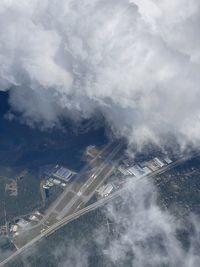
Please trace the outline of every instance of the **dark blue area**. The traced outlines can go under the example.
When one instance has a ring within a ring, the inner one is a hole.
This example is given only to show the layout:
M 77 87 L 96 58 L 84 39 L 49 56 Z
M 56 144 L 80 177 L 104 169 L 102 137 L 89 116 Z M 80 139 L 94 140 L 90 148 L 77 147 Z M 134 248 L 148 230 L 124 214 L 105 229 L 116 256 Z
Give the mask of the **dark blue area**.
M 47 164 L 58 164 L 65 165 L 76 170 L 78 170 L 83 167 L 83 163 L 81 159 L 81 156 L 86 146 L 93 144 L 100 146 L 106 143 L 107 140 L 104 127 L 90 128 L 88 132 L 81 133 L 81 131 L 77 133 L 73 130 L 74 125 L 70 122 L 66 121 L 64 124 L 63 130 L 57 129 L 47 130 L 45 131 L 38 128 L 32 128 L 19 122 L 20 121 L 15 119 L 11 121 L 5 118 L 5 114 L 9 111 L 9 105 L 8 100 L 9 96 L 8 93 L 0 92 L 0 157 L 1 165 L 13 168 L 28 168 L 35 171 L 40 167 Z
M 45 189 L 45 194 L 46 198 L 49 198 L 49 189 Z
M 8 93 L 6 92 L 0 92 L 0 114 L 1 118 L 9 109 L 8 98 Z

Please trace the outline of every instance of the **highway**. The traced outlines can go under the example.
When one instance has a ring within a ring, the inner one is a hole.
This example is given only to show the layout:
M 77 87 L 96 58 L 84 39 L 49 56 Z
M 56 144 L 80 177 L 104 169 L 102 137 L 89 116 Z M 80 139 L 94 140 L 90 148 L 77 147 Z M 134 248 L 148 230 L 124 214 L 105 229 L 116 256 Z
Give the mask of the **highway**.
M 83 175 L 90 170 L 95 162 L 98 158 L 102 157 L 103 154 L 107 152 L 110 148 L 111 147 L 113 146 L 113 142 L 111 142 L 106 145 L 103 150 L 98 153 L 95 158 L 92 159 L 78 174 L 75 178 L 75 182 L 81 179 L 82 174 Z M 58 206 L 59 202 L 64 198 L 66 194 L 73 185 L 71 185 L 69 189 L 69 187 L 64 190 L 64 191 L 54 202 L 49 208 L 46 212 L 44 216 L 40 222 L 40 223 L 44 222 L 51 213 L 55 210 L 56 206 Z
M 13 242 L 18 250 L 19 249 L 44 232 L 55 224 L 60 221 L 65 217 L 77 211 L 77 209 L 83 208 L 95 193 L 96 189 L 109 177 L 116 166 L 111 163 L 115 161 L 121 156 L 121 152 L 124 146 L 124 142 L 112 142 L 97 155 L 81 172 L 76 178 L 53 204 L 48 210 L 42 219 L 35 225 L 30 225 L 19 233 L 19 235 L 15 236 Z
M 98 168 L 87 180 L 71 200 L 63 209 L 62 212 L 59 212 L 58 216 L 55 218 L 59 221 L 70 212 L 71 209 L 77 201 L 79 204 L 79 199 L 82 198 L 84 204 L 87 203 L 94 193 L 96 188 L 105 181 L 115 168 L 109 163 L 108 165 L 108 162 L 114 158 L 122 147 L 122 143 L 119 143 L 106 158 L 100 165 Z
M 68 223 L 74 220 L 87 213 L 103 206 L 112 200 L 120 196 L 123 192 L 127 190 L 126 186 L 116 191 L 110 195 L 104 198 L 103 198 L 96 202 L 63 218 L 63 219 L 59 221 L 47 229 L 42 233 L 33 239 L 28 243 L 15 252 L 6 259 L 1 262 L 0 263 L 0 267 L 4 266 L 4 265 L 13 260 L 19 255 L 28 249 L 35 244 L 39 242 L 44 238 L 50 235 Z M 167 171 L 179 165 L 186 160 L 187 160 L 193 157 L 187 156 L 188 157 L 183 157 L 174 162 L 159 169 L 152 173 L 147 175 L 140 178 L 134 178 L 135 180 L 133 181 L 138 182 L 142 179 L 146 179 L 152 177 L 154 177 Z
M 0 263 L 0 267 L 4 266 L 6 264 L 11 261 L 19 255 L 25 251 L 30 248 L 34 245 L 42 240 L 43 238 L 48 236 L 55 232 L 62 227 L 68 223 L 91 211 L 103 206 L 112 199 L 117 198 L 115 197 L 119 196 L 122 191 L 123 190 L 120 190 L 105 198 L 98 201 L 93 204 L 86 207 L 66 217 L 62 220 L 46 230 L 46 231 L 42 233 L 18 250 L 11 255 Z

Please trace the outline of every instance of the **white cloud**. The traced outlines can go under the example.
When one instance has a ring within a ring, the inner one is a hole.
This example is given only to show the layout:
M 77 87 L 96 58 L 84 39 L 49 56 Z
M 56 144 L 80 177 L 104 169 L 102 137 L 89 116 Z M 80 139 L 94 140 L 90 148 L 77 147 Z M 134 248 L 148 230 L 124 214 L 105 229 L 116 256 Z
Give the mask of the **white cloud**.
M 84 248 L 84 244 L 79 243 L 78 245 L 75 245 L 73 241 L 71 239 L 70 246 L 69 244 L 66 248 L 66 244 L 59 244 L 59 246 L 53 253 L 54 256 L 57 261 L 58 265 L 56 266 L 61 267 L 72 267 L 70 266 L 79 267 L 88 267 L 88 253 L 86 249 Z M 64 259 L 62 261 L 61 259 L 61 255 L 65 255 Z
M 103 250 L 105 255 L 117 266 L 150 267 L 156 267 L 165 266 L 174 267 L 178 266 L 185 267 L 195 267 L 200 265 L 200 258 L 199 254 L 200 242 L 200 231 L 199 226 L 200 218 L 193 214 L 187 220 L 189 224 L 186 225 L 167 211 L 162 210 L 157 203 L 157 192 L 155 187 L 147 180 L 140 180 L 140 182 L 136 183 L 132 181 L 127 184 L 127 192 L 122 195 L 123 202 L 120 207 L 117 205 L 109 204 L 108 208 L 105 210 L 105 214 L 114 225 L 114 228 L 117 234 L 116 237 L 110 239 L 110 243 L 107 241 L 108 233 L 100 228 L 97 232 L 96 237 L 99 247 Z M 184 248 L 183 243 L 177 237 L 177 233 L 184 230 L 185 237 L 189 232 L 189 245 Z
M 160 144 L 165 141 L 164 135 L 171 134 L 176 136 L 181 145 L 191 142 L 198 146 L 200 127 L 199 89 L 200 49 L 199 27 L 200 17 L 200 4 L 198 0 L 150 1 L 107 0 L 81 1 L 62 0 L 28 1 L 11 1 L 3 0 L 0 4 L 0 90 L 7 90 L 11 85 L 10 100 L 13 109 L 22 112 L 24 119 L 30 123 L 43 123 L 48 126 L 55 125 L 63 117 L 67 116 L 83 118 L 92 117 L 97 111 L 102 113 L 115 133 L 127 137 L 130 142 L 136 142 L 140 144 L 150 140 Z
M 80 228 L 77 234 L 74 227 L 73 236 L 69 233 L 71 228 L 66 228 L 65 237 L 56 239 L 56 237 L 53 247 L 51 243 L 47 242 L 38 247 L 33 247 L 24 254 L 20 258 L 25 266 L 33 266 L 40 257 L 41 252 L 45 253 L 45 257 L 48 263 L 60 267 L 87 267 L 100 264 L 102 259 L 104 263 L 107 262 L 105 266 L 154 267 L 195 267 L 200 266 L 200 216 L 193 214 L 181 218 L 172 213 L 168 210 L 161 209 L 158 203 L 158 192 L 151 180 L 147 180 L 141 179 L 136 182 L 132 177 L 126 184 L 127 190 L 120 196 L 122 200 L 117 199 L 101 209 L 103 216 L 97 216 L 93 214 L 89 221 L 88 226 L 85 220 L 83 228 L 81 223 L 74 226 Z M 106 219 L 109 224 L 109 229 L 106 223 Z M 91 263 L 92 258 L 96 260 Z

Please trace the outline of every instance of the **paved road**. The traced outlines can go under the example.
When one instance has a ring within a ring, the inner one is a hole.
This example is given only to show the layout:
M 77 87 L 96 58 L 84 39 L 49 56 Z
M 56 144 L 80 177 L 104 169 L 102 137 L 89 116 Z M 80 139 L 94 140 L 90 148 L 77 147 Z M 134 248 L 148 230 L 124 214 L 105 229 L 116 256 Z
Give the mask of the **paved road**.
M 95 192 L 96 188 L 105 181 L 114 169 L 114 167 L 109 163 L 108 162 L 114 158 L 120 150 L 124 144 L 120 143 L 111 151 L 111 152 L 106 158 L 100 165 L 97 169 L 93 175 L 91 175 L 79 190 L 74 196 L 71 200 L 63 209 L 58 215 L 56 218 L 59 221 L 68 214 L 76 202 L 79 203 L 80 199 L 81 199 L 84 204 L 86 204 Z M 86 192 L 90 192 L 87 196 Z
M 99 152 L 94 159 L 93 159 L 77 174 L 75 178 L 75 182 L 81 179 L 82 174 L 83 175 L 90 170 L 91 167 L 92 169 L 92 166 L 98 158 L 102 157 L 109 149 L 112 149 L 113 145 L 117 144 L 114 142 L 109 142 L 104 148 L 104 149 Z M 63 193 L 59 196 L 49 208 L 46 212 L 43 218 L 40 222 L 40 223 L 44 222 L 47 218 L 55 209 L 62 200 L 71 189 L 72 188 L 74 183 L 73 183 L 67 188 L 66 189 Z
M 50 235 L 68 223 L 74 220 L 87 213 L 105 205 L 107 203 L 119 196 L 126 190 L 127 190 L 125 186 L 124 188 L 121 189 L 102 199 L 101 199 L 93 204 L 86 207 L 68 216 L 67 216 L 60 221 L 56 223 L 51 227 L 32 240 L 14 253 L 6 259 L 1 262 L 0 263 L 0 267 L 4 266 L 4 265 L 13 260 L 19 255 L 28 249 L 34 244 L 38 243 L 40 241 L 45 237 L 49 236 Z M 177 166 L 186 160 L 192 157 L 189 156 L 187 157 L 183 157 L 180 159 L 168 165 L 163 167 L 152 173 L 143 177 L 135 179 L 135 182 L 139 182 L 142 179 L 144 179 L 156 176 L 156 175 L 161 174 Z
M 65 217 L 75 212 L 79 209 L 83 208 L 95 193 L 96 189 L 108 178 L 116 167 L 113 163 L 114 162 L 121 157 L 121 152 L 125 144 L 121 141 L 122 142 L 113 142 L 108 145 L 104 150 L 99 153 L 100 159 L 97 157 L 97 163 L 95 159 L 91 161 L 95 164 L 95 169 L 91 162 L 87 165 L 91 165 L 83 169 L 87 172 L 86 173 L 82 172 L 82 176 L 70 185 L 68 189 L 59 198 L 52 206 L 48 211 L 46 215 L 36 225 L 28 227 L 22 231 L 19 235 L 14 238 L 13 242 L 18 250 L 21 248 L 51 227 Z

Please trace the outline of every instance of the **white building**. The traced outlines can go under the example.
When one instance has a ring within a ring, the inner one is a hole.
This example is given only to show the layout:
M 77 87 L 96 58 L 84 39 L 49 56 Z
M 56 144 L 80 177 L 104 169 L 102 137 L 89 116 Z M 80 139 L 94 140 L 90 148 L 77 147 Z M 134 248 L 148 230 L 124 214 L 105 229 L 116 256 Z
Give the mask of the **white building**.
M 164 160 L 167 164 L 173 163 L 172 162 L 172 161 L 169 157 L 165 157 Z
M 119 166 L 118 170 L 124 175 L 130 175 L 130 174 L 127 169 L 126 169 L 121 166 Z
M 28 218 L 32 221 L 39 221 L 39 219 L 34 215 L 32 215 Z
M 97 190 L 97 191 L 101 197 L 105 197 L 109 195 L 113 190 L 113 185 L 111 184 L 106 184 L 108 185 L 104 185 Z
M 136 165 L 132 167 L 127 169 L 130 175 L 133 175 L 137 177 L 141 177 L 143 174 L 144 176 L 144 172 L 142 168 L 137 165 Z
M 56 179 L 53 179 L 53 183 L 56 185 L 62 184 L 61 183 L 61 181 Z
M 165 165 L 159 158 L 155 157 L 154 159 L 154 163 L 155 162 L 160 166 L 158 167 L 163 167 Z
M 143 170 L 145 175 L 147 175 L 152 172 L 150 169 L 151 168 L 145 167 L 141 170 Z
M 28 225 L 28 221 L 27 221 L 22 218 L 23 219 L 20 219 L 17 223 L 18 226 L 22 227 L 26 227 Z
M 10 229 L 11 232 L 16 232 L 18 229 L 18 225 L 12 225 Z
M 60 168 L 59 166 L 53 174 L 53 176 L 57 178 L 66 181 L 64 182 L 68 182 L 71 178 L 73 173 L 68 169 L 64 167 L 61 166 Z

